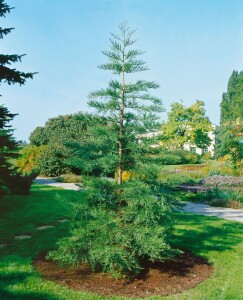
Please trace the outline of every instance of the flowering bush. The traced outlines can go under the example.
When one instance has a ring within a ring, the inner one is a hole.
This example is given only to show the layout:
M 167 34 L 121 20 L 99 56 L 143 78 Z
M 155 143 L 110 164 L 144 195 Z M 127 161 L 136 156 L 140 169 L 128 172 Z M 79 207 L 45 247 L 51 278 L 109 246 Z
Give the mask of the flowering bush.
M 211 176 L 206 178 L 203 180 L 203 184 L 206 186 L 243 186 L 243 176 L 240 177 L 230 176 L 214 175 L 216 176 Z

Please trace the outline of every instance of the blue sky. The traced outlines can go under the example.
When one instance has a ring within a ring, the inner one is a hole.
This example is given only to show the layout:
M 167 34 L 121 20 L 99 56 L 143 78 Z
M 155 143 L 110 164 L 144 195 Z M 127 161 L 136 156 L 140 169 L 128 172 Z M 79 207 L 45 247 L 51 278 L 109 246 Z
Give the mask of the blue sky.
M 88 92 L 104 87 L 112 76 L 110 72 L 101 70 L 96 67 L 107 60 L 100 51 L 109 48 L 109 32 L 117 32 L 118 26 L 124 20 L 128 21 L 130 27 L 137 29 L 136 35 L 138 39 L 136 47 L 146 51 L 143 57 L 150 70 L 137 74 L 137 79 L 146 79 L 158 81 L 161 87 L 155 93 L 163 99 L 164 106 L 168 111 L 171 103 L 182 99 L 185 105 L 191 105 L 197 98 L 204 101 L 207 114 L 213 123 L 219 124 L 221 95 L 227 88 L 228 79 L 234 69 L 239 71 L 243 69 L 243 0 L 101 0 L 6 0 L 8 4 L 16 8 L 5 17 L 1 19 L 1 27 L 15 27 L 15 30 L 1 41 L 1 53 L 8 54 L 27 54 L 23 59 L 22 63 L 14 65 L 18 70 L 38 72 L 33 81 L 29 79 L 25 86 L 9 86 L 2 84 L 0 88 L 1 100 L 13 113 L 19 113 L 12 124 L 16 128 L 15 135 L 18 139 L 27 140 L 31 132 L 37 126 L 43 126 L 48 119 L 62 114 L 74 113 L 80 111 L 90 111 L 86 103 Z M 161 117 L 165 120 L 167 114 L 163 113 Z

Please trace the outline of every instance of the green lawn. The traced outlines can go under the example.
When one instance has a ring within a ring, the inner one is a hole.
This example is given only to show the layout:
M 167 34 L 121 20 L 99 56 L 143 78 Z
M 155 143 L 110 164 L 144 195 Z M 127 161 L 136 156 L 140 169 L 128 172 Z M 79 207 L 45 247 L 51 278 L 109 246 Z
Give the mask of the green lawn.
M 43 251 L 53 248 L 57 240 L 68 233 L 68 223 L 57 223 L 58 219 L 72 217 L 70 206 L 63 198 L 71 202 L 81 201 L 86 192 L 65 191 L 49 187 L 34 185 L 30 196 L 11 196 L 0 199 L 0 244 L 8 244 L 8 246 L 0 250 L 0 299 L 47 299 L 51 300 L 58 299 L 93 299 L 105 299 L 102 297 L 82 292 L 72 291 L 44 279 L 33 269 L 32 262 L 33 258 Z M 210 278 L 192 289 L 176 296 L 164 297 L 152 297 L 148 299 L 191 299 L 200 300 L 243 299 L 243 224 L 197 215 L 176 213 L 176 236 L 173 242 L 174 246 L 190 249 L 193 253 L 206 257 L 215 268 L 214 275 Z M 33 236 L 30 240 L 14 241 L 14 236 L 19 234 L 29 234 Z M 40 231 L 35 230 L 38 225 L 52 224 L 56 227 Z M 126 299 L 121 297 L 112 297 L 111 299 Z

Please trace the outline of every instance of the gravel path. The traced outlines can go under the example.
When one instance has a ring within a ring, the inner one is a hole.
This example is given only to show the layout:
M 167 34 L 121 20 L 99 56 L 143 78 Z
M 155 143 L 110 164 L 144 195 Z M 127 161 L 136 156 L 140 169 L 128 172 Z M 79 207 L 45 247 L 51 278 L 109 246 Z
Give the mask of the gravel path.
M 196 204 L 191 202 L 187 202 L 185 206 L 183 207 L 183 211 L 193 213 L 200 214 L 208 216 L 214 216 L 225 219 L 235 221 L 242 222 L 243 224 L 243 209 L 236 209 L 217 207 L 212 207 L 207 205 L 201 204 Z
M 33 182 L 40 184 L 51 186 L 52 186 L 69 190 L 73 190 L 77 191 L 80 190 L 80 186 L 79 188 L 75 183 L 66 183 L 56 182 L 56 180 L 52 178 L 42 177 L 37 177 Z

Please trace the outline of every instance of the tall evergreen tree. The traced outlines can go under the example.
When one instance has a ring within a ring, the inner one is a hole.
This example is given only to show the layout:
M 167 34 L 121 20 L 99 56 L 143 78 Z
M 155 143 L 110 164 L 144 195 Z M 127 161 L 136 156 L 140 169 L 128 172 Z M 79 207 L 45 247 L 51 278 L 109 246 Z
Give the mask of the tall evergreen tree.
M 126 23 L 120 24 L 120 35 L 112 34 L 110 41 L 111 45 L 110 49 L 102 53 L 108 58 L 108 62 L 99 66 L 102 70 L 109 70 L 119 78 L 110 81 L 107 88 L 90 93 L 89 98 L 90 98 L 89 105 L 97 109 L 98 113 L 104 116 L 107 116 L 111 123 L 110 133 L 114 138 L 117 143 L 117 162 L 118 182 L 119 186 L 122 182 L 122 173 L 126 165 L 132 160 L 141 161 L 142 157 L 134 158 L 138 153 L 138 134 L 142 140 L 141 134 L 154 127 L 157 119 L 156 113 L 163 111 L 162 102 L 160 98 L 150 95 L 149 90 L 158 88 L 159 84 L 153 81 L 139 80 L 133 83 L 129 81 L 128 74 L 136 73 L 147 70 L 146 63 L 138 57 L 145 53 L 137 49 L 131 49 L 131 46 L 137 41 L 133 37 L 134 31 L 129 29 Z
M 243 71 L 239 72 L 235 70 L 234 70 L 231 75 L 228 82 L 227 93 L 223 93 L 222 98 L 221 105 L 220 103 L 221 108 L 220 125 L 224 124 L 225 122 L 232 121 L 236 120 L 238 118 L 243 119 Z
M 8 109 L 4 106 L 0 104 L 0 194 L 1 194 L 8 189 L 8 184 L 7 182 L 11 173 L 10 166 L 7 159 L 13 155 L 13 151 L 17 149 L 17 144 L 14 138 L 13 138 L 11 126 L 9 124 L 13 119 L 15 115 L 10 113 Z M 33 78 L 33 73 L 26 73 L 21 71 L 17 71 L 16 69 L 11 67 L 12 64 L 21 61 L 23 55 L 12 54 L 10 55 L 4 54 L 0 54 L 0 86 L 3 82 L 9 84 L 15 84 L 17 83 L 21 85 L 24 84 L 27 78 Z M 6 14 L 10 12 L 12 8 L 7 4 L 6 4 L 4 0 L 0 0 L 0 17 L 5 17 Z M 4 28 L 0 27 L 0 39 L 2 39 L 14 29 L 12 28 Z
M 76 206 L 76 216 L 70 235 L 60 241 L 58 249 L 49 253 L 49 257 L 62 264 L 77 265 L 81 262 L 88 263 L 92 270 L 101 270 L 111 273 L 116 276 L 121 275 L 137 275 L 147 263 L 157 260 L 164 260 L 178 253 L 170 247 L 170 243 L 172 231 L 171 214 L 173 200 L 167 201 L 168 194 L 162 195 L 161 188 L 156 178 L 157 173 L 147 163 L 147 171 L 144 163 L 151 158 L 148 154 L 152 150 L 149 146 L 153 139 L 147 138 L 145 133 L 155 125 L 157 121 L 156 113 L 162 110 L 161 99 L 150 95 L 149 90 L 158 87 L 158 84 L 152 81 L 138 80 L 133 83 L 127 78 L 128 74 L 146 70 L 145 62 L 138 58 L 143 52 L 129 48 L 136 42 L 133 37 L 134 31 L 130 30 L 125 22 L 120 27 L 120 35 L 112 34 L 111 49 L 103 52 L 109 61 L 99 67 L 105 70 L 111 70 L 119 79 L 110 81 L 107 88 L 91 93 L 89 104 L 97 109 L 102 116 L 107 118 L 107 127 L 96 127 L 97 132 L 96 147 L 89 150 L 103 152 L 107 164 L 115 164 L 118 175 L 118 181 L 102 178 L 90 178 L 84 183 L 86 187 L 87 199 Z M 123 170 L 131 170 L 132 176 L 127 180 L 123 179 Z M 104 148 L 104 141 L 108 147 Z
M 239 72 L 234 70 L 231 75 L 228 82 L 227 92 L 223 94 L 221 103 L 220 128 L 218 135 L 217 152 L 217 156 L 220 156 L 228 154 L 230 155 L 232 163 L 236 171 L 236 173 L 241 163 L 243 156 L 242 133 L 243 111 L 243 71 Z

